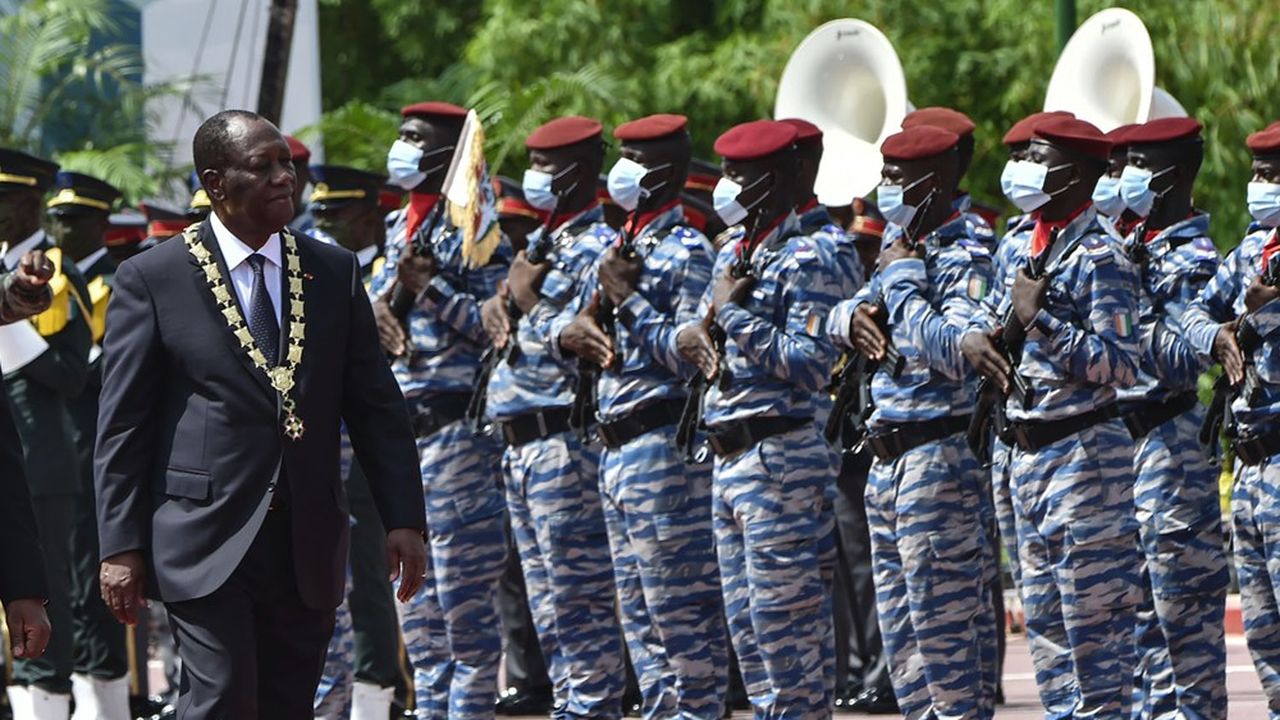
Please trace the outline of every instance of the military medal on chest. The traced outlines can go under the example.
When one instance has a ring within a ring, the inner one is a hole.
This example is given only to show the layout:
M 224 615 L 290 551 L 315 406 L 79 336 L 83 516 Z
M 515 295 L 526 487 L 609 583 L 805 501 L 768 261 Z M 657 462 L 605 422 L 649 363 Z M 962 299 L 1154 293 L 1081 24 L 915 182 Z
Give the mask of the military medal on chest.
M 295 374 L 302 358 L 305 333 L 302 276 L 295 237 L 287 231 L 282 232 L 288 289 L 290 319 L 288 343 L 282 364 L 272 366 L 257 346 L 231 291 L 213 255 L 197 238 L 197 225 L 191 225 L 183 233 L 189 251 L 199 263 L 219 310 L 231 331 L 257 370 L 263 373 L 279 396 L 283 415 L 282 428 L 286 437 L 295 442 L 301 439 L 305 432 L 304 421 L 298 416 L 296 403 L 291 393 L 296 384 Z

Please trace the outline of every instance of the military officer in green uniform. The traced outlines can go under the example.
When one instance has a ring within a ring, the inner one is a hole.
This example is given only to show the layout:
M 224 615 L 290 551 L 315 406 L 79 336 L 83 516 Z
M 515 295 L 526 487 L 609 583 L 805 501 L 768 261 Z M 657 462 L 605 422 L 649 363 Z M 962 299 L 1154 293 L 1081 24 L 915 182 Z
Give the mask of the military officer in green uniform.
M 14 150 L 0 149 L 0 241 L 5 242 L 4 269 L 13 269 L 28 250 L 44 250 L 56 269 L 49 283 L 54 296 L 50 308 L 32 319 L 42 349 L 19 367 L 6 367 L 5 381 L 25 453 L 25 470 L 44 550 L 46 576 L 49 586 L 48 612 L 53 628 L 71 628 L 72 539 L 77 498 L 82 486 L 70 406 L 85 388 L 92 338 L 88 320 L 91 314 L 86 284 L 73 259 L 52 244 L 41 227 L 45 194 L 54 183 L 58 165 Z M 48 720 L 66 720 L 69 716 L 73 654 L 72 632 L 56 630 L 44 657 L 15 660 L 9 696 L 17 716 Z

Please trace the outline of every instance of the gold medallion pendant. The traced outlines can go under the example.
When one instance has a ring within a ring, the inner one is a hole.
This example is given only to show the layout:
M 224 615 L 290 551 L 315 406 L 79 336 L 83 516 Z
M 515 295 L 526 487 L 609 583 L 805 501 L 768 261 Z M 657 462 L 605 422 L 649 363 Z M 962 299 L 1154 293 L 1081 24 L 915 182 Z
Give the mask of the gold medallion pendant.
M 302 359 L 305 333 L 301 267 L 298 255 L 296 238 L 286 229 L 281 233 L 289 291 L 290 325 L 288 344 L 283 364 L 270 367 L 265 356 L 255 344 L 232 292 L 210 251 L 197 240 L 198 225 L 191 225 L 182 233 L 189 251 L 200 265 L 219 311 L 256 369 L 263 373 L 280 398 L 283 414 L 282 429 L 286 437 L 295 442 L 301 439 L 305 432 L 305 425 L 296 412 L 296 402 L 290 394 L 296 384 L 295 373 Z

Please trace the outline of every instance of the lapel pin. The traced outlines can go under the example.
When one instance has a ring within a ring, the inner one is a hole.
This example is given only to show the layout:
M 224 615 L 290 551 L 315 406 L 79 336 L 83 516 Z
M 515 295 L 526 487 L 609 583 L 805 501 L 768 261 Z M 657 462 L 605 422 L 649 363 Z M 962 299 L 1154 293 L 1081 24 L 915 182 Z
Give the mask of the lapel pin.
M 314 280 L 315 278 L 313 274 L 308 272 L 304 272 L 302 277 L 306 280 Z

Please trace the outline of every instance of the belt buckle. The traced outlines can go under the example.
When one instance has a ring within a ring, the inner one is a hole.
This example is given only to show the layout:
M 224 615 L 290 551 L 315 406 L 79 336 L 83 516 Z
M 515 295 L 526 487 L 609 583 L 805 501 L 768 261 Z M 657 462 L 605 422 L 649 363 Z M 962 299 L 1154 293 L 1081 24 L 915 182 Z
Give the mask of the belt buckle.
M 600 423 L 597 427 L 597 433 L 602 443 L 608 448 L 615 449 L 622 445 L 618 440 L 618 436 L 614 433 L 611 425 L 606 423 Z
M 540 410 L 535 413 L 535 417 L 540 437 L 544 438 L 549 436 L 547 420 L 544 412 Z

